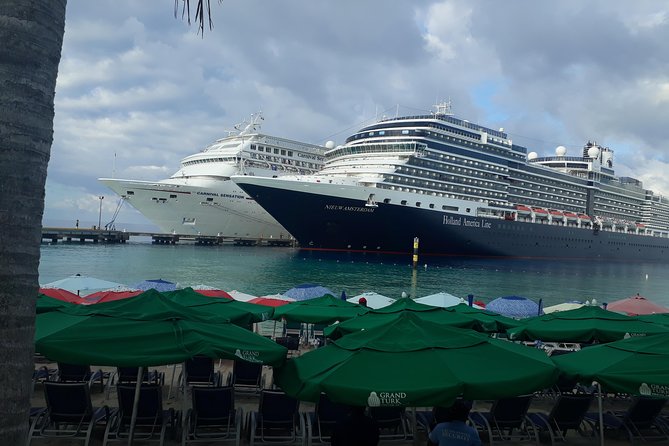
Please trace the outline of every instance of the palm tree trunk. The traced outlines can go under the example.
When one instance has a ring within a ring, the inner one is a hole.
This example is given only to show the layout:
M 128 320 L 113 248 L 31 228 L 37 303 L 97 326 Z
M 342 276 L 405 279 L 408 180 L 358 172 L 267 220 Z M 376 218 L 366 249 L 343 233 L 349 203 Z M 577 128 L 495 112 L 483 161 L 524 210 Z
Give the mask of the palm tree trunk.
M 44 206 L 46 172 L 53 138 L 54 96 L 64 31 L 66 0 L 1 0 L 0 5 L 0 113 L 0 316 L 3 320 L 0 324 L 0 445 L 24 444 L 27 433 L 31 379 L 34 362 L 34 329 L 35 305 L 38 289 L 38 271 L 41 235 L 41 223 Z

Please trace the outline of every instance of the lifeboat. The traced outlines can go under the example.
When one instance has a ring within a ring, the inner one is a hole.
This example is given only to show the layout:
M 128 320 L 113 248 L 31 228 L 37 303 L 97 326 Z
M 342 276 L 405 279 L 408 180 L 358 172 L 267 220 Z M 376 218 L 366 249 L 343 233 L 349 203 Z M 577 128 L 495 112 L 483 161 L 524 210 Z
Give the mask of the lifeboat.
M 540 218 L 544 219 L 548 218 L 549 213 L 548 212 L 546 209 L 535 207 L 533 207 L 532 210 L 534 213 L 536 218 Z
M 550 210 L 549 212 L 552 217 L 556 218 L 560 218 L 564 217 L 564 213 L 558 210 Z
M 585 214 L 578 214 L 578 218 L 584 221 L 590 222 L 592 220 L 591 217 Z
M 562 214 L 570 221 L 576 221 L 579 217 L 576 213 L 567 211 L 566 211 Z
M 516 210 L 519 215 L 527 215 L 531 214 L 532 210 L 530 207 L 523 205 L 516 205 Z

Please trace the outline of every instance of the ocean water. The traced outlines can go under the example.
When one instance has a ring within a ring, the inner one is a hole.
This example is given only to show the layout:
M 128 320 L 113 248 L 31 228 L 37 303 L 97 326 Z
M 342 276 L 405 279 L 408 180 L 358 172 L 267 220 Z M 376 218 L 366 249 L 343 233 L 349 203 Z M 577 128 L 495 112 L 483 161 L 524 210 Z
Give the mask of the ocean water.
M 383 255 L 337 254 L 310 252 L 289 248 L 177 245 L 152 245 L 149 240 L 133 240 L 126 244 L 110 245 L 86 243 L 42 244 L 39 274 L 40 284 L 45 284 L 77 273 L 131 285 L 146 279 L 165 279 L 185 286 L 206 285 L 229 291 L 236 290 L 259 296 L 281 293 L 301 283 L 313 283 L 327 287 L 338 294 L 344 291 L 350 297 L 370 290 L 396 299 L 404 292 L 415 298 L 443 291 L 465 298 L 469 293 L 486 302 L 500 296 L 517 295 L 543 301 L 544 306 L 575 300 L 583 301 L 595 298 L 600 304 L 639 294 L 661 305 L 669 306 L 669 264 L 655 264 L 529 260 L 449 259 L 419 258 L 419 267 L 413 270 L 410 257 L 392 257 Z

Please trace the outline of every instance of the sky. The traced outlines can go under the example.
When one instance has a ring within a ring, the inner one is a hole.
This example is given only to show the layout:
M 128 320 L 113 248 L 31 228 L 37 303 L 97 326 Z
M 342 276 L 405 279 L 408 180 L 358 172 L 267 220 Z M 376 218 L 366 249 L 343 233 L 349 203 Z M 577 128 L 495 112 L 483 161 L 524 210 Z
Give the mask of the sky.
M 262 133 L 318 144 L 331 140 L 340 145 L 353 131 L 384 116 L 429 113 L 435 103 L 450 99 L 455 116 L 493 128 L 503 128 L 515 142 L 548 157 L 561 144 L 578 157 L 585 143 L 592 140 L 615 151 L 614 166 L 618 175 L 639 178 L 645 186 L 669 197 L 669 58 L 669 13 L 664 2 L 609 0 L 542 2 L 527 0 L 365 0 L 235 0 L 211 1 L 213 26 L 202 34 L 167 0 L 69 0 L 67 7 L 65 34 L 56 90 L 54 137 L 47 177 L 44 225 L 73 226 L 76 218 L 85 226 L 109 222 L 117 208 L 120 198 L 96 180 L 101 177 L 150 180 L 167 178 L 178 169 L 180 160 L 227 134 L 227 130 L 260 110 L 264 116 Z M 151 228 L 150 222 L 126 204 L 116 217 L 116 227 Z

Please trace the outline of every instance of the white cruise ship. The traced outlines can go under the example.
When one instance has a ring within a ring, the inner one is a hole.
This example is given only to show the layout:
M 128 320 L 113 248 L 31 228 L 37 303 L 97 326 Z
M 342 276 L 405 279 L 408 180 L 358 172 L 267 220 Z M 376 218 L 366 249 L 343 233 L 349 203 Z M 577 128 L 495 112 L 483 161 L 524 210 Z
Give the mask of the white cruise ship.
M 388 118 L 362 128 L 347 138 L 345 144 L 326 150 L 326 166 L 315 175 L 274 178 L 236 176 L 232 179 L 291 232 L 303 249 L 314 250 L 410 254 L 417 243 L 421 254 L 439 256 L 546 258 L 669 262 L 669 199 L 645 188 L 640 180 L 614 175 L 612 150 L 590 142 L 576 154 L 568 156 L 566 147 L 557 147 L 555 156 L 542 157 L 513 142 L 503 129 L 492 129 L 452 116 L 449 104 L 439 104 L 436 113 Z
M 214 236 L 233 239 L 288 239 L 291 234 L 234 183 L 229 179 L 233 175 L 277 177 L 289 174 L 294 175 L 312 174 L 322 168 L 324 161 L 324 147 L 263 134 L 259 132 L 263 116 L 257 112 L 249 120 L 237 125 L 227 137 L 217 140 L 200 152 L 182 159 L 180 169 L 169 178 L 158 181 L 150 181 L 103 178 L 98 179 L 120 196 L 166 233 L 194 236 Z

